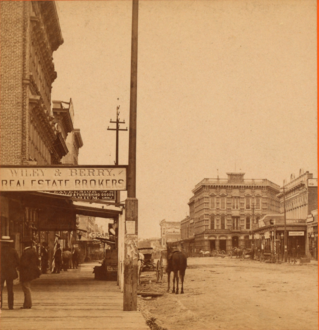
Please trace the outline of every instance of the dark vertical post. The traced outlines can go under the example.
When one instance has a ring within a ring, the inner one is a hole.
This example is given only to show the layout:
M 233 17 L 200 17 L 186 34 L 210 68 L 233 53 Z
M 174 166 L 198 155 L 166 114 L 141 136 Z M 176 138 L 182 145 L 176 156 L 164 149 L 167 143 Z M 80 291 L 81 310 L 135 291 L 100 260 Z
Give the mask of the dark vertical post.
M 130 99 L 130 114 L 129 137 L 129 154 L 128 177 L 128 197 L 126 201 L 125 220 L 125 238 L 124 243 L 125 247 L 124 266 L 124 285 L 123 308 L 124 311 L 137 311 L 137 294 L 138 272 L 138 201 L 136 198 L 136 137 L 137 115 L 137 73 L 138 51 L 138 0 L 133 0 L 132 7 L 132 33 L 131 56 L 131 76 Z
M 287 262 L 288 246 L 288 240 L 286 226 L 286 213 L 285 196 L 285 182 L 283 182 L 283 198 L 284 216 L 284 261 Z

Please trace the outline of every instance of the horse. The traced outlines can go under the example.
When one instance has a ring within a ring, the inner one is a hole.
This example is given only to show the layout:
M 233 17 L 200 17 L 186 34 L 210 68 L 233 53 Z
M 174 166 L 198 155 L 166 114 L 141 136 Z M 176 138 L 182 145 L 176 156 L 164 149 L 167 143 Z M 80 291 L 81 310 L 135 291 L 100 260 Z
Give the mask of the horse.
M 241 249 L 236 247 L 234 247 L 232 251 L 231 257 L 234 256 L 237 258 L 243 257 L 245 252 L 245 249 Z
M 187 258 L 184 253 L 175 249 L 174 248 L 174 247 L 167 244 L 167 266 L 166 271 L 168 275 L 168 288 L 167 292 L 169 292 L 170 288 L 170 275 L 173 270 L 174 274 L 173 283 L 173 288 L 172 293 L 178 294 L 179 292 L 179 275 L 181 279 L 181 294 L 183 294 L 184 293 L 183 286 L 184 279 L 186 267 L 187 267 Z M 176 282 L 176 291 L 175 288 L 175 280 Z

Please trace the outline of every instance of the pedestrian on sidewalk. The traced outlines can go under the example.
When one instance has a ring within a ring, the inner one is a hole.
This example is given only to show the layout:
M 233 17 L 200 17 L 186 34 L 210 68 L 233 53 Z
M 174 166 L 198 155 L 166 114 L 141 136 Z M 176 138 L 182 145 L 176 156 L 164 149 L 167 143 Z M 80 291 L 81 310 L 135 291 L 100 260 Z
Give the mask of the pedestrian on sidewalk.
M 57 248 L 54 255 L 54 259 L 55 267 L 53 273 L 60 273 L 61 268 L 62 264 L 62 252 L 60 247 L 60 243 L 57 243 Z
M 71 251 L 67 248 L 63 251 L 62 255 L 63 269 L 65 271 L 70 268 L 71 258 L 72 260 L 72 255 Z
M 46 274 L 47 273 L 48 263 L 48 254 L 47 243 L 45 242 L 42 243 L 41 254 L 41 268 L 42 274 Z
M 22 309 L 31 309 L 32 305 L 31 290 L 31 281 L 35 279 L 39 278 L 41 272 L 39 268 L 39 259 L 36 250 L 32 247 L 33 243 L 32 241 L 27 241 L 26 246 L 22 255 L 20 259 L 20 280 L 24 294 L 24 303 Z
M 255 246 L 255 245 L 253 242 L 251 245 L 251 259 L 254 260 Z
M 0 300 L 1 306 L 1 310 L 3 306 L 2 295 L 4 286 L 4 282 L 6 282 L 7 291 L 8 297 L 8 307 L 11 311 L 13 309 L 14 303 L 13 281 L 18 277 L 17 269 L 19 265 L 19 257 L 17 252 L 12 246 L 13 240 L 11 240 L 9 236 L 2 236 L 1 240 L 1 302 Z
M 77 248 L 75 247 L 72 255 L 72 259 L 73 269 L 77 269 L 78 267 L 79 257 L 79 253 Z

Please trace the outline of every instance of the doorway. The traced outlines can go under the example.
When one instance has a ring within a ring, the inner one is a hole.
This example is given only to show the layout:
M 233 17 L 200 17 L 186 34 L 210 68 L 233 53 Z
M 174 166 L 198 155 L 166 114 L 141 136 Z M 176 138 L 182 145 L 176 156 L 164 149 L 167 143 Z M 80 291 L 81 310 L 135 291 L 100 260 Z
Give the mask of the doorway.
M 237 249 L 238 247 L 238 236 L 233 236 L 232 239 L 232 248 L 236 247 Z
M 215 240 L 211 240 L 210 243 L 210 250 L 211 252 L 215 250 L 216 249 Z
M 220 244 L 220 250 L 222 250 L 226 252 L 226 240 L 220 240 L 219 246 Z

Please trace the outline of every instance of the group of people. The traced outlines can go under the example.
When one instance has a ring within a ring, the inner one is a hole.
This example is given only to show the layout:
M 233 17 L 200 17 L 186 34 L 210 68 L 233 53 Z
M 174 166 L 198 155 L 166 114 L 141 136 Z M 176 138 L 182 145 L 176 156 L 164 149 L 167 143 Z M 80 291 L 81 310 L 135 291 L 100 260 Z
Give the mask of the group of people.
M 11 240 L 9 236 L 4 236 L 0 239 L 1 245 L 1 310 L 3 305 L 2 296 L 4 285 L 6 283 L 8 298 L 8 306 L 9 310 L 12 310 L 14 305 L 14 297 L 13 286 L 14 280 L 19 277 L 18 272 L 19 270 L 20 277 L 20 281 L 24 295 L 24 302 L 21 309 L 31 309 L 32 305 L 31 292 L 31 283 L 34 279 L 39 278 L 41 273 L 46 275 L 48 268 L 49 256 L 47 243 L 43 241 L 41 248 L 41 264 L 33 241 L 32 240 L 25 242 L 25 247 L 20 258 L 13 246 L 13 240 Z M 59 273 L 62 268 L 65 270 L 72 267 L 75 269 L 78 268 L 79 258 L 79 253 L 77 249 L 74 249 L 73 254 L 70 249 L 66 249 L 62 252 L 59 242 L 57 243 L 53 258 L 53 264 L 52 273 Z
M 78 268 L 79 260 L 79 253 L 77 249 L 75 248 L 72 253 L 70 248 L 65 248 L 63 252 L 62 253 L 61 247 L 59 243 L 58 242 L 54 253 L 52 269 L 52 273 L 60 273 L 61 270 L 67 271 L 67 269 L 71 268 L 76 269 Z
M 250 251 L 250 256 L 252 260 L 256 259 L 257 260 L 263 260 L 264 258 L 265 248 L 264 244 L 260 244 L 262 245 L 259 247 L 253 243 L 252 243 Z M 301 256 L 301 251 L 300 246 L 298 243 L 296 246 L 292 246 L 289 248 L 287 252 L 288 262 L 293 261 L 291 262 L 296 262 Z
M 13 281 L 18 278 L 18 274 L 17 270 L 19 270 L 20 276 L 20 281 L 24 295 L 24 303 L 21 309 L 29 309 L 32 307 L 31 290 L 31 281 L 39 277 L 40 276 L 39 261 L 38 255 L 36 251 L 33 247 L 33 241 L 24 242 L 26 246 L 20 258 L 19 257 L 17 251 L 12 247 L 13 240 L 11 240 L 9 236 L 3 236 L 0 241 L 1 243 L 1 310 L 3 305 L 2 294 L 5 281 L 7 286 L 8 298 L 8 306 L 9 310 L 13 309 L 14 304 Z

